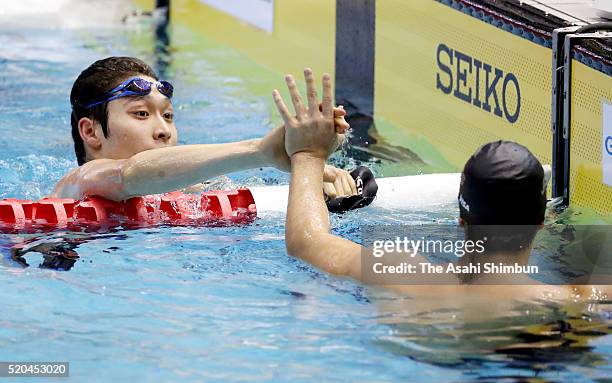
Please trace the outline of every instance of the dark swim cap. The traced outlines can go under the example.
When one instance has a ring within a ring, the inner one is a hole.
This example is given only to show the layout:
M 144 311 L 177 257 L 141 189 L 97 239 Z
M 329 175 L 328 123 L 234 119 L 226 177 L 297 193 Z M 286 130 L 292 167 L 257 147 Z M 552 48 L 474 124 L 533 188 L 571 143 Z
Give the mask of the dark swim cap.
M 546 205 L 545 189 L 543 184 L 544 176 L 544 169 L 536 157 L 525 147 L 517 143 L 508 141 L 496 141 L 484 145 L 475 152 L 466 163 L 461 178 L 461 183 L 458 199 L 461 217 L 470 225 L 538 225 L 543 222 Z
M 355 181 L 358 195 L 338 197 L 330 200 L 326 202 L 329 211 L 331 212 L 338 213 L 356 209 L 370 205 L 372 203 L 376 196 L 378 188 L 373 174 L 370 169 L 364 166 L 360 166 L 349 173 Z

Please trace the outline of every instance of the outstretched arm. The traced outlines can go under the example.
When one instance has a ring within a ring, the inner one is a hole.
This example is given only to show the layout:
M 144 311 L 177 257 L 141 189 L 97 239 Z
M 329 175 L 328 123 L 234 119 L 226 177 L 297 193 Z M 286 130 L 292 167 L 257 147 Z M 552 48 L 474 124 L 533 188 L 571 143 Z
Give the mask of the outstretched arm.
M 328 213 L 323 197 L 323 183 L 325 160 L 335 148 L 338 141 L 337 133 L 333 123 L 331 79 L 328 74 L 323 76 L 323 105 L 319 111 L 313 72 L 308 68 L 304 72 L 307 84 L 308 106 L 304 106 L 292 76 L 287 76 L 286 80 L 295 110 L 295 117 L 288 111 L 278 91 L 274 91 L 273 96 L 278 109 L 285 123 L 285 147 L 291 159 L 291 179 L 286 226 L 286 246 L 289 254 L 304 260 L 332 274 L 349 276 L 357 279 L 361 279 L 360 258 L 361 246 L 329 233 L 329 222 Z
M 282 140 L 284 133 L 283 127 L 275 128 L 265 139 L 222 144 L 177 146 L 148 150 L 137 154 L 128 159 L 115 160 L 107 159 L 93 160 L 72 171 L 58 183 L 52 197 L 80 199 L 88 195 L 95 195 L 117 201 L 121 201 L 134 196 L 167 192 L 177 190 L 225 173 L 263 166 L 276 166 L 280 168 L 287 168 L 289 163 L 281 157 L 275 157 L 274 151 L 261 149 L 271 140 L 265 140 L 270 136 L 278 136 Z

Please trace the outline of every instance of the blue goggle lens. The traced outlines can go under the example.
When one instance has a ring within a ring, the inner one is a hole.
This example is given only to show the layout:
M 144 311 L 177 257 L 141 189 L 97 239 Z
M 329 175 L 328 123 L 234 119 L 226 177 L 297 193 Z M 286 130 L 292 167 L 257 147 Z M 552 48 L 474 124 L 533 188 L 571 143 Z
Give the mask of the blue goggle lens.
M 140 78 L 136 78 L 131 81 L 123 88 L 137 94 L 147 95 L 151 90 L 152 83 L 146 80 Z M 173 86 L 169 82 L 161 80 L 156 83 L 158 91 L 165 96 L 172 99 L 173 93 Z

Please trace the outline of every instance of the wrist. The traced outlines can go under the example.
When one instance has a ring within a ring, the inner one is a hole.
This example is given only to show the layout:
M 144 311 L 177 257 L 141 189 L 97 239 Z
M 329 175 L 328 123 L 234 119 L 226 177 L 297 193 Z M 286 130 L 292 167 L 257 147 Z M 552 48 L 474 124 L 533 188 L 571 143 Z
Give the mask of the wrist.
M 323 172 L 324 174 L 325 159 L 317 156 L 309 152 L 300 152 L 296 153 L 291 156 L 291 169 L 292 173 L 299 171 L 307 171 L 313 174 L 320 172 L 323 179 Z
M 292 161 L 296 160 L 303 161 L 315 161 L 323 163 L 325 163 L 326 160 L 325 156 L 321 155 L 318 153 L 307 151 L 301 151 L 295 153 L 290 157 Z
M 273 166 L 272 160 L 266 152 L 263 146 L 263 139 L 255 139 L 249 140 L 244 142 L 249 146 L 249 150 L 252 154 L 252 159 L 254 166 L 252 167 L 260 167 Z

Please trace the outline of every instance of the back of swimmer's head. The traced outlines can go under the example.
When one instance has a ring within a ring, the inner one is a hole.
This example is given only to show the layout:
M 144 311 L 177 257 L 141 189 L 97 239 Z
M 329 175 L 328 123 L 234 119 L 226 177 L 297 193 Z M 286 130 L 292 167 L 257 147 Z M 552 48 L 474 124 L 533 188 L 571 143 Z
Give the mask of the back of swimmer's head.
M 536 157 L 525 147 L 515 142 L 501 140 L 484 144 L 468 159 L 462 172 L 460 189 L 458 199 L 461 218 L 469 225 L 538 225 L 543 223 L 546 205 L 546 198 L 544 184 L 544 169 Z
M 75 81 L 71 91 L 70 100 L 72 108 L 71 121 L 75 152 L 79 166 L 86 162 L 86 156 L 84 144 L 79 132 L 78 125 L 79 120 L 84 117 L 91 118 L 100 123 L 105 137 L 109 137 L 108 127 L 107 102 L 90 108 L 83 107 L 99 96 L 111 90 L 122 82 L 133 76 L 144 75 L 158 80 L 158 76 L 151 67 L 141 60 L 133 57 L 109 57 L 95 62 L 81 72 Z

